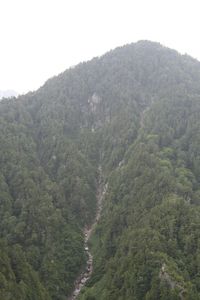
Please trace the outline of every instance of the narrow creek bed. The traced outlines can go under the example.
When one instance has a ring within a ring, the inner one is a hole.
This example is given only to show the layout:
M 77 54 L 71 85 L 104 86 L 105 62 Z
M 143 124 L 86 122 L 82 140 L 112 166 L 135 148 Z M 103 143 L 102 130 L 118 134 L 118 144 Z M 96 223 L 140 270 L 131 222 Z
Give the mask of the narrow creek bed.
M 77 299 L 78 295 L 79 295 L 81 290 L 85 285 L 89 278 L 91 277 L 93 269 L 93 257 L 90 251 L 88 243 L 90 237 L 101 216 L 102 204 L 103 199 L 105 195 L 107 188 L 107 184 L 103 184 L 102 174 L 102 170 L 100 166 L 99 169 L 99 177 L 96 196 L 97 198 L 97 206 L 96 215 L 94 221 L 89 227 L 85 227 L 83 232 L 84 234 L 84 248 L 88 257 L 85 269 L 77 278 L 74 285 L 75 286 L 71 296 L 67 299 L 69 300 L 73 300 Z

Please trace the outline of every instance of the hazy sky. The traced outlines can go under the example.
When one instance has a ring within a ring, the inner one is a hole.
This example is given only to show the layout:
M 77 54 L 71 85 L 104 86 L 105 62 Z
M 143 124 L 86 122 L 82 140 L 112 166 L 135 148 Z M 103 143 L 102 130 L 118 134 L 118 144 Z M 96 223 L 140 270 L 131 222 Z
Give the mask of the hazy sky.
M 0 50 L 0 90 L 13 89 L 21 93 L 36 89 L 40 86 L 49 78 L 80 62 L 102 54 L 115 47 L 143 39 L 157 41 L 182 53 L 187 53 L 200 60 L 200 0 L 188 0 L 0 0 L 0 37 L 1 41 Z

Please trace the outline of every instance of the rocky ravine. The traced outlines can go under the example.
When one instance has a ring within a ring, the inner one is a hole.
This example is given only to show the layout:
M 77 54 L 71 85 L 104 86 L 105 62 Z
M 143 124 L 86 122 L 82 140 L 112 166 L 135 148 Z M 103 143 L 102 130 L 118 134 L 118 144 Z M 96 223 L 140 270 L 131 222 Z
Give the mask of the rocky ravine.
M 103 199 L 105 195 L 107 188 L 107 184 L 104 184 L 102 174 L 102 170 L 100 166 L 99 168 L 99 177 L 96 196 L 97 198 L 97 206 L 96 215 L 94 221 L 89 227 L 85 227 L 83 232 L 84 234 L 84 247 L 88 257 L 85 269 L 77 278 L 75 282 L 75 286 L 74 290 L 68 300 L 73 300 L 77 299 L 78 295 L 79 295 L 81 290 L 85 285 L 88 280 L 91 276 L 93 269 L 93 257 L 90 251 L 88 243 L 90 237 L 101 216 L 102 204 Z

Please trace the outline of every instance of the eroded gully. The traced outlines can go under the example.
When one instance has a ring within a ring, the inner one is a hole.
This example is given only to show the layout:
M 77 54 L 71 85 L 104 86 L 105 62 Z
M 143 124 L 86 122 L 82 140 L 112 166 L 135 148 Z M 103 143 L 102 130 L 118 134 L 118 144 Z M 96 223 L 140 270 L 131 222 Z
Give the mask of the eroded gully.
M 87 280 L 88 281 L 92 274 L 93 268 L 93 257 L 90 251 L 88 243 L 89 239 L 90 238 L 92 233 L 100 218 L 101 214 L 102 206 L 102 202 L 106 192 L 107 188 L 107 184 L 104 184 L 102 174 L 102 170 L 100 166 L 99 168 L 99 174 L 97 190 L 96 196 L 97 198 L 97 204 L 96 215 L 94 221 L 90 226 L 86 226 L 83 231 L 84 235 L 84 248 L 88 257 L 87 260 L 86 266 L 84 270 L 77 278 L 75 282 L 75 286 L 72 295 L 67 299 L 69 300 L 73 300 L 77 299 L 77 298 L 80 293 L 82 289 L 86 284 Z

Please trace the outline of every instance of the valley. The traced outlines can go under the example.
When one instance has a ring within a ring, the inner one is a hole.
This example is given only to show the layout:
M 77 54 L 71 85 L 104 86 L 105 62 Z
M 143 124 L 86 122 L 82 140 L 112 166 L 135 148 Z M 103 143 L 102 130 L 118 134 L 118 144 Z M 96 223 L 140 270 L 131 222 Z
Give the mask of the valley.
M 89 300 L 196 300 L 200 299 L 200 141 L 200 62 L 187 55 L 183 55 L 158 43 L 147 41 L 140 41 L 113 50 L 100 57 L 79 64 L 50 79 L 38 90 L 15 98 L 3 99 L 0 104 L 0 300 L 62 300 L 66 299 Z
M 104 184 L 102 170 L 101 166 L 99 166 L 98 171 L 98 179 L 97 190 L 96 194 L 97 202 L 96 215 L 94 221 L 91 225 L 86 227 L 83 232 L 84 234 L 84 249 L 86 253 L 87 257 L 87 260 L 85 268 L 77 278 L 74 285 L 74 291 L 72 292 L 72 296 L 69 297 L 68 300 L 73 300 L 77 299 L 78 295 L 80 294 L 81 290 L 85 285 L 86 283 L 90 278 L 92 274 L 93 268 L 93 255 L 91 254 L 88 242 L 101 216 L 103 201 L 107 188 L 107 184 Z

